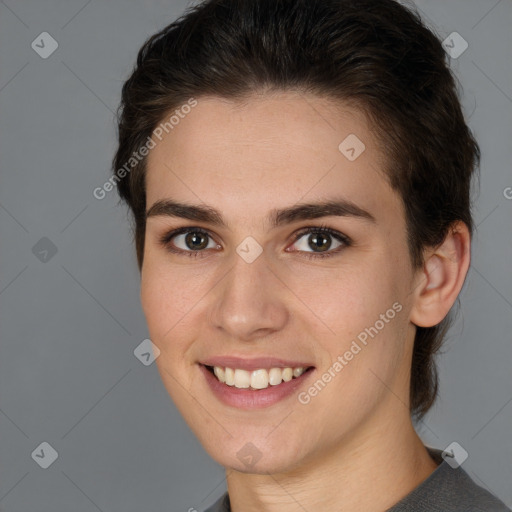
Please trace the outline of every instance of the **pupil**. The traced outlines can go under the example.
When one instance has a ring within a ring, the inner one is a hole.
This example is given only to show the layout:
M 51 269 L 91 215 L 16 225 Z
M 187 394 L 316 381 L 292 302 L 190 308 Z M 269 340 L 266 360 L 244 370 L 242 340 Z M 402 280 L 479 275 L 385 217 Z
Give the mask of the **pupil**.
M 318 244 L 320 240 L 321 241 L 321 245 L 316 245 L 316 247 L 312 247 L 312 248 L 323 249 L 327 250 L 331 246 L 330 241 L 326 236 L 322 235 L 313 235 L 312 239 L 311 240 L 313 244 Z
M 195 249 L 202 249 L 206 247 L 207 246 L 206 237 L 203 235 L 199 233 L 189 233 L 186 237 L 186 242 L 189 247 Z M 201 238 L 203 238 L 203 242 L 201 244 Z M 199 242 L 199 244 L 196 243 Z

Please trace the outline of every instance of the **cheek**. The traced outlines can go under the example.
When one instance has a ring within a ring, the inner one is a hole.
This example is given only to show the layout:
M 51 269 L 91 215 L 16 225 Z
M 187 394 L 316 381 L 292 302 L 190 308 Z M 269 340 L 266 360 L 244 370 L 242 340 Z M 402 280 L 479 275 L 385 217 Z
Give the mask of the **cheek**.
M 170 270 L 161 265 L 155 264 L 149 257 L 145 262 L 141 276 L 141 304 L 146 320 L 151 341 L 160 349 L 160 356 L 156 358 L 155 363 L 164 384 L 170 396 L 181 410 L 188 404 L 190 397 L 187 391 L 192 385 L 190 367 L 192 363 L 191 352 L 193 341 L 199 337 L 201 323 L 197 318 L 197 305 L 203 294 L 199 279 L 194 280 L 183 276 L 179 269 Z
M 285 280 L 290 283 L 290 287 L 317 318 L 321 319 L 324 324 L 339 337 L 345 338 L 357 335 L 361 330 L 372 325 L 379 319 L 379 315 L 385 313 L 395 302 L 400 300 L 400 285 L 396 281 L 397 277 L 380 263 L 369 261 L 363 265 L 354 265 L 344 264 L 337 268 L 321 269 L 314 269 L 290 272 Z
M 384 258 L 367 258 L 364 265 L 348 265 L 342 269 L 338 268 L 302 274 L 301 279 L 295 278 L 293 289 L 297 291 L 297 295 L 303 298 L 313 315 L 302 308 L 305 312 L 302 317 L 310 327 L 314 324 L 318 325 L 317 343 L 321 346 L 325 357 L 323 362 L 326 368 L 330 367 L 339 357 L 343 358 L 343 369 L 335 381 L 344 389 L 351 389 L 357 400 L 366 400 L 363 396 L 366 391 L 368 400 L 375 395 L 376 388 L 382 387 L 378 380 L 379 376 L 386 382 L 390 380 L 403 359 L 404 335 L 408 322 L 402 289 L 405 281 L 403 269 L 384 264 Z
M 149 257 L 141 273 L 141 304 L 145 316 L 150 338 L 161 351 L 161 356 L 156 359 L 156 363 L 160 368 L 163 364 L 170 372 L 183 371 L 186 361 L 187 352 L 192 340 L 196 339 L 199 334 L 198 327 L 202 324 L 194 320 L 197 305 L 203 295 L 200 280 L 189 277 L 185 278 L 179 270 L 171 271 L 161 266 L 153 265 Z
M 141 277 L 141 304 L 148 323 L 149 328 L 161 336 L 163 329 L 167 330 L 184 319 L 187 314 L 198 302 L 204 292 L 204 274 L 201 278 L 201 273 L 190 269 L 186 270 L 179 267 L 172 267 L 164 261 L 162 257 L 149 252 L 145 257 Z

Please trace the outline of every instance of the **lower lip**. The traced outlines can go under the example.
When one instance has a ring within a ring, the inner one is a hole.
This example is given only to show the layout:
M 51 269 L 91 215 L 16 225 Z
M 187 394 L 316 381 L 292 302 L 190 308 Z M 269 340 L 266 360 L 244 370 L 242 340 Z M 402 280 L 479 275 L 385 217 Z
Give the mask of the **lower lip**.
M 278 385 L 259 390 L 254 390 L 249 388 L 241 389 L 221 383 L 204 365 L 200 364 L 199 366 L 210 388 L 216 397 L 224 404 L 241 409 L 251 409 L 267 407 L 273 405 L 295 393 L 305 382 L 311 375 L 314 369 L 312 368 L 304 373 L 299 377 Z

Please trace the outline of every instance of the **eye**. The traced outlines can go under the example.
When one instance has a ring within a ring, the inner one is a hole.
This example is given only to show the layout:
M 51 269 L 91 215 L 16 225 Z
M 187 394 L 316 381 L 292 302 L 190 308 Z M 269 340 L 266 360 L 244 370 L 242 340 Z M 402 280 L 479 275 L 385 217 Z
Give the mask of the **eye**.
M 333 256 L 339 253 L 346 247 L 350 246 L 352 242 L 349 237 L 326 226 L 317 226 L 315 227 L 308 227 L 303 229 L 294 235 L 294 242 L 295 250 L 286 249 L 287 252 L 299 252 L 303 257 L 310 258 L 324 258 Z M 169 252 L 190 257 L 201 257 L 209 255 L 204 249 L 219 249 L 222 247 L 214 241 L 209 232 L 201 228 L 195 227 L 183 227 L 164 234 L 159 240 L 160 244 Z M 335 239 L 335 246 L 333 250 L 332 239 Z
M 170 252 L 191 257 L 196 257 L 200 256 L 204 249 L 220 248 L 220 245 L 215 243 L 208 232 L 200 228 L 192 227 L 184 227 L 172 231 L 163 235 L 160 239 L 160 243 Z
M 322 258 L 331 257 L 341 252 L 346 247 L 351 246 L 351 240 L 345 235 L 326 226 L 309 227 L 302 230 L 295 235 L 295 241 L 294 245 L 299 252 L 304 253 L 303 256 L 309 258 Z M 333 237 L 338 245 L 332 249 L 332 241 Z M 314 250 L 310 253 L 308 249 Z

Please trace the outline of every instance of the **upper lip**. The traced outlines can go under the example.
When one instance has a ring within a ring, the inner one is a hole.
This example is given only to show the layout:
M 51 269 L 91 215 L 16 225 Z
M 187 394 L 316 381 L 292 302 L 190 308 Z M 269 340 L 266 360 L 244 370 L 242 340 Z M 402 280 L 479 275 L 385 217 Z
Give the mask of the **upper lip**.
M 237 369 L 243 369 L 248 371 L 252 371 L 260 369 L 281 368 L 285 368 L 287 367 L 296 368 L 300 367 L 307 368 L 313 365 L 299 361 L 294 361 L 267 356 L 252 358 L 242 358 L 234 356 L 214 356 L 200 362 L 206 366 L 216 366 L 225 368 L 226 367 Z

